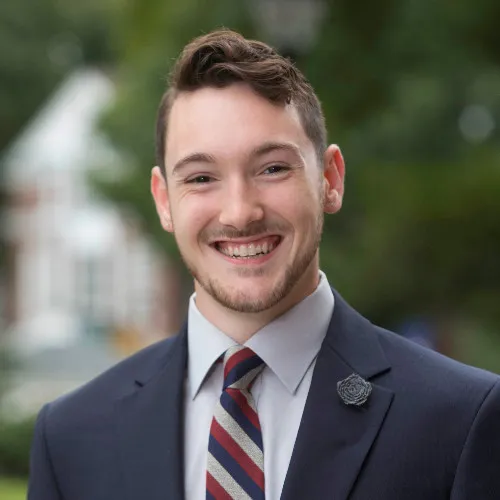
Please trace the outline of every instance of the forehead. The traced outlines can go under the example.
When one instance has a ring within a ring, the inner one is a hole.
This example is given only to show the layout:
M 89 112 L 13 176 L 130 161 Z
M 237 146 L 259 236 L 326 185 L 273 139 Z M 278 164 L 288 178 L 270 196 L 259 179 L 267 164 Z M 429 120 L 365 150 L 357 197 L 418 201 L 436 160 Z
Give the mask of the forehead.
M 228 157 L 246 154 L 251 150 L 265 142 L 288 142 L 294 144 L 305 153 L 309 149 L 313 150 L 312 144 L 305 133 L 295 106 L 274 104 L 257 94 L 249 87 L 243 84 L 235 84 L 222 89 L 208 87 L 191 92 L 186 92 L 179 94 L 173 104 L 168 121 L 166 144 L 166 161 L 167 167 L 183 156 L 196 152 L 203 152 L 222 157 Z

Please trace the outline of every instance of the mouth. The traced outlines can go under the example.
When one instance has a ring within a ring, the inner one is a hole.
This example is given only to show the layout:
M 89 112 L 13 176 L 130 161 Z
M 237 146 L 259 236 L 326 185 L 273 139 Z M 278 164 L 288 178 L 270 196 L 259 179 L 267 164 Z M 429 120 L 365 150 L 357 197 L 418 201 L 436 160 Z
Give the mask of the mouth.
M 263 257 L 267 257 L 275 251 L 277 247 L 281 244 L 282 240 L 281 236 L 274 235 L 270 236 L 262 237 L 251 240 L 239 241 L 235 240 L 219 241 L 216 242 L 211 245 L 214 249 L 226 257 L 236 261 L 241 261 L 262 260 Z

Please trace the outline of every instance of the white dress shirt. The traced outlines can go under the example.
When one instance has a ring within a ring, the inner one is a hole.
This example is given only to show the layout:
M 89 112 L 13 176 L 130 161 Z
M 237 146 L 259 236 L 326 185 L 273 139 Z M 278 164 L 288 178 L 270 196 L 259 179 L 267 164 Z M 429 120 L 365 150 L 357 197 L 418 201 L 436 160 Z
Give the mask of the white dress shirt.
M 266 366 L 253 385 L 252 391 L 261 424 L 264 452 L 265 495 L 267 500 L 278 500 L 281 494 L 310 386 L 315 361 L 328 327 L 334 307 L 334 297 L 325 275 L 320 272 L 320 281 L 315 291 L 287 312 L 264 327 L 253 335 L 245 345 L 250 348 L 265 362 Z M 184 464 L 184 475 L 186 500 L 206 500 L 206 472 L 208 445 L 214 407 L 221 394 L 223 383 L 223 364 L 214 362 L 236 342 L 212 325 L 199 311 L 193 294 L 190 300 L 188 318 L 188 366 L 185 395 Z

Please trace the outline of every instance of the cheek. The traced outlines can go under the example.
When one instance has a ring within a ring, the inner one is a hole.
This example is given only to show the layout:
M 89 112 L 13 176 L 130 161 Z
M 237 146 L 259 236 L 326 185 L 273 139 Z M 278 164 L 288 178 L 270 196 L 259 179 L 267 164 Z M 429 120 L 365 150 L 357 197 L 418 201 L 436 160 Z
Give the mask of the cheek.
M 316 228 L 318 215 L 317 204 L 316 200 L 306 199 L 299 199 L 295 197 L 290 197 L 281 200 L 278 204 L 275 199 L 271 211 L 268 218 L 273 219 L 273 212 L 281 219 L 285 221 L 289 227 L 289 229 L 293 234 L 293 239 L 299 246 L 311 237 Z
M 314 192 L 310 186 L 305 185 L 301 185 L 292 190 L 288 189 L 276 190 L 271 196 L 267 197 L 268 206 L 287 219 L 293 224 L 310 224 L 311 220 L 316 219 L 321 209 L 320 204 L 320 192 Z
M 174 220 L 175 228 L 177 233 L 182 233 L 182 239 L 191 239 L 196 238 L 199 233 L 210 221 L 213 216 L 213 203 L 211 203 L 209 197 L 201 196 L 187 196 L 176 201 L 172 207 L 172 216 Z

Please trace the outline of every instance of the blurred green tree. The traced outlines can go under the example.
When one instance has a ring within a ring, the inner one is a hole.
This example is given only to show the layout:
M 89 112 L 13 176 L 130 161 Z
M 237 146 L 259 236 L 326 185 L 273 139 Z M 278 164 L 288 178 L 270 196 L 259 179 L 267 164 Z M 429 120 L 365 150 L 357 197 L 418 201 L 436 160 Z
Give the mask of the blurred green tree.
M 89 0 L 85 2 L 74 0 L 66 0 L 62 2 L 54 0 L 3 0 L 0 4 L 0 152 L 5 148 L 50 93 L 59 80 L 72 68 L 85 63 L 103 63 L 112 61 L 113 53 L 109 41 L 109 26 L 112 3 L 108 1 Z
M 497 304 L 500 297 L 500 264 L 494 256 L 500 251 L 500 235 L 494 220 L 500 215 L 498 199 L 498 161 L 500 140 L 494 129 L 500 118 L 500 84 L 498 31 L 491 22 L 491 16 L 499 13 L 498 3 L 487 0 L 476 1 L 472 16 L 469 2 L 462 0 L 451 5 L 426 0 L 419 2 L 385 0 L 377 3 L 363 2 L 355 8 L 345 0 L 329 1 L 330 8 L 315 49 L 299 61 L 321 97 L 326 111 L 331 140 L 342 145 L 348 164 L 348 184 L 345 207 L 340 217 L 327 218 L 322 263 L 340 289 L 371 318 L 383 324 L 394 326 L 407 315 L 425 314 L 439 321 L 442 317 L 473 316 L 499 324 Z

